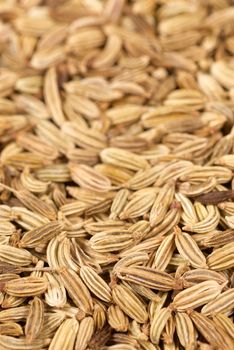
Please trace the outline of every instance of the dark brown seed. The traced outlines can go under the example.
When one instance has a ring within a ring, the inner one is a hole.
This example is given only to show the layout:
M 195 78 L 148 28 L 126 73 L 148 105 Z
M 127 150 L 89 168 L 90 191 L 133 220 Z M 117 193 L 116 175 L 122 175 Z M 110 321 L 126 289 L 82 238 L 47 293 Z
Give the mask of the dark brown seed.
M 226 191 L 215 191 L 194 197 L 194 199 L 198 201 L 203 204 L 210 204 L 215 205 L 220 203 L 229 199 L 233 199 L 234 197 L 234 190 L 228 190 Z

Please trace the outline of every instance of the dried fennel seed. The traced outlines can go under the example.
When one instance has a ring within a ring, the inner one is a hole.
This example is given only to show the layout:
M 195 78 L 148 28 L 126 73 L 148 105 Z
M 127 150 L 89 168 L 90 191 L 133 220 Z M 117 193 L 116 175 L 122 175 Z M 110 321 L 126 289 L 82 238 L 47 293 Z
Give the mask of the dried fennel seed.
M 0 349 L 9 350 L 181 350 L 233 349 L 234 333 L 233 313 L 234 273 L 234 64 L 234 8 L 232 0 L 213 1 L 101 0 L 58 1 L 22 0 L 18 1 L 0 1 L 0 280 Z

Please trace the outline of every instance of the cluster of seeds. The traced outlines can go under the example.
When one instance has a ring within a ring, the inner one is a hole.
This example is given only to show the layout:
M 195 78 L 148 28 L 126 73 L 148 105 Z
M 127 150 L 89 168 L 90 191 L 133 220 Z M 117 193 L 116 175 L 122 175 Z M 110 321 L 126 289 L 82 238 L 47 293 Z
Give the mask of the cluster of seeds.
M 0 0 L 0 307 L 0 350 L 234 350 L 233 308 L 234 304 L 234 132 L 234 2 L 229 0 Z

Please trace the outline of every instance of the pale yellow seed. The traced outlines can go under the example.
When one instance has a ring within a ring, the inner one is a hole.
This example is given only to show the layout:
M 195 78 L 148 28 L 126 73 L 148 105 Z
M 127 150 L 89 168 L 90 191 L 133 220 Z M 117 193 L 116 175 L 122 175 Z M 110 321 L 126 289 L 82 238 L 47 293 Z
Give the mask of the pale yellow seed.
M 197 308 L 202 305 L 206 304 L 210 301 L 213 300 L 220 295 L 222 288 L 217 282 L 210 280 L 212 281 L 207 281 L 199 283 L 198 284 L 188 288 L 178 293 L 175 297 L 172 304 L 178 311 L 185 311 L 188 309 L 193 309 Z
M 49 347 L 49 350 L 61 350 L 65 349 L 68 350 L 72 350 L 74 347 L 75 342 L 77 334 L 79 328 L 79 324 L 77 320 L 75 318 L 71 318 L 64 321 L 63 322 L 57 330 L 55 335 L 52 340 Z

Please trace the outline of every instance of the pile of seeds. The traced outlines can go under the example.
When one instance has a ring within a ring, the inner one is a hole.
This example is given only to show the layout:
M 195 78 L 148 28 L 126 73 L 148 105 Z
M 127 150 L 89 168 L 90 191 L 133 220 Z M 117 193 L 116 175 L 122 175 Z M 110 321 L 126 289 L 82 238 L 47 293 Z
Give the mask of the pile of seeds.
M 234 327 L 232 315 L 234 304 L 234 79 L 234 4 L 231 0 L 0 0 L 0 278 L 0 350 L 234 350 Z

